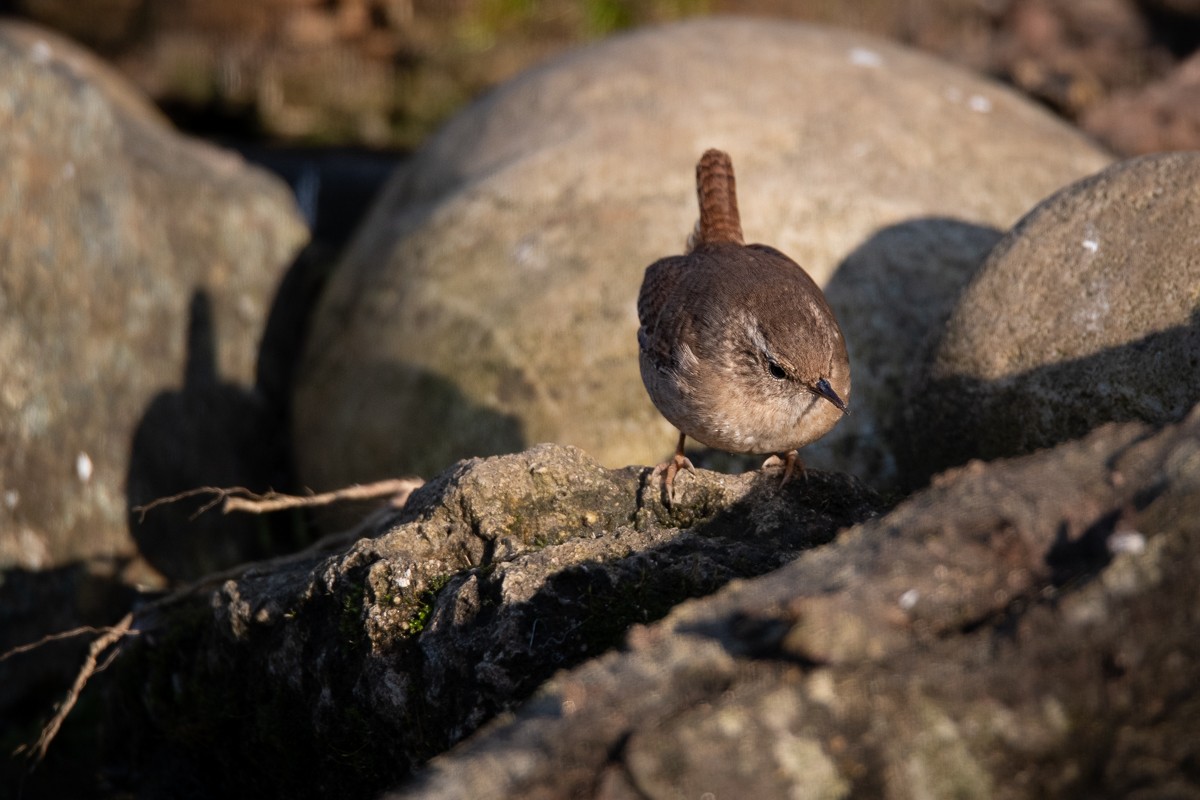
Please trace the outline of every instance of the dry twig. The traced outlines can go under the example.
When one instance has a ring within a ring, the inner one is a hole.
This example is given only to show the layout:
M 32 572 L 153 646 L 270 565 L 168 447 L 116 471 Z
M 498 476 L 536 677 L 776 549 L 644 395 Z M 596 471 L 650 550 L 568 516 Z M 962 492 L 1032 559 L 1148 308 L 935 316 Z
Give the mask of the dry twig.
M 258 514 L 293 508 L 322 506 L 338 502 L 364 500 L 392 496 L 391 504 L 396 507 L 403 506 L 413 491 L 423 485 L 424 481 L 418 478 L 400 478 L 347 487 L 333 491 L 310 495 L 290 495 L 272 491 L 264 494 L 257 494 L 243 487 L 199 487 L 167 497 L 160 498 L 132 509 L 140 514 L 139 521 L 144 520 L 146 513 L 154 508 L 196 496 L 212 495 L 211 499 L 195 512 L 190 518 L 194 519 L 223 501 L 222 513 L 227 514 L 236 511 Z
M 0 653 L 0 661 L 4 661 L 10 657 L 26 652 L 31 651 L 51 642 L 75 637 L 87 634 L 107 634 L 115 631 L 116 627 L 108 626 L 101 627 L 89 626 L 82 626 L 74 629 L 46 635 L 41 640 L 14 647 L 4 653 Z
M 355 501 L 391 496 L 390 506 L 397 508 L 404 506 L 412 492 L 425 483 L 419 478 L 385 480 L 307 496 L 296 496 L 272 492 L 257 494 L 242 487 L 202 487 L 159 499 L 133 509 L 144 519 L 146 512 L 158 506 L 197 496 L 212 495 L 212 499 L 193 514 L 192 519 L 224 501 L 222 513 L 241 512 L 258 514 L 291 508 L 320 506 L 343 501 Z M 17 654 L 27 652 L 50 642 L 89 633 L 101 634 L 90 645 L 84 663 L 67 695 L 34 744 L 20 746 L 15 753 L 28 751 L 35 764 L 41 761 L 65 720 L 77 702 L 80 694 L 92 676 L 109 665 L 116 656 L 117 649 L 110 653 L 101 666 L 97 666 L 100 654 L 126 637 L 141 632 L 132 628 L 134 616 L 130 611 L 114 627 L 83 627 L 48 635 L 35 642 L 16 647 L 0 655 L 0 661 Z M 143 612 L 153 607 L 165 605 L 208 584 L 244 572 L 247 564 L 200 579 L 142 608 Z M 258 564 L 283 563 L 345 540 L 356 531 L 324 538 L 303 551 Z
M 131 629 L 134 614 L 130 612 L 123 617 L 118 624 L 108 629 L 90 645 L 83 665 L 67 695 L 52 718 L 43 728 L 35 744 L 29 749 L 33 760 L 38 763 L 43 759 L 48 748 L 77 701 L 85 685 L 96 671 L 98 658 L 107 648 L 129 635 L 137 633 Z M 27 746 L 23 745 L 16 752 L 21 753 Z

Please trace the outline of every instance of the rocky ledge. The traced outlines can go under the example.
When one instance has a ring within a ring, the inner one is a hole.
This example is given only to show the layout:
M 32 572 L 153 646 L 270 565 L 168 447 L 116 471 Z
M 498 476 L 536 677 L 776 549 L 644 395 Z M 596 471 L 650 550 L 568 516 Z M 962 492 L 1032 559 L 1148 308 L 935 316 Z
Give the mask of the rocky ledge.
M 1194 572 L 1200 553 L 1194 522 L 1200 509 L 1200 411 L 1158 432 L 1139 424 L 1108 425 L 1082 440 L 1022 458 L 954 470 L 885 516 L 869 520 L 769 575 L 731 585 L 712 597 L 683 604 L 659 623 L 633 628 L 623 649 L 555 677 L 515 713 L 497 720 L 463 746 L 434 760 L 428 771 L 391 798 L 888 797 L 1196 797 L 1200 791 L 1200 742 L 1194 728 L 1200 708 L 1200 595 Z
M 304 231 L 280 186 L 205 148 L 172 141 L 124 96 L 85 89 L 111 83 L 59 41 L 0 28 L 0 51 L 37 96 L 67 85 L 84 104 L 19 104 L 10 150 L 26 159 L 16 277 L 0 288 L 18 312 L 5 340 L 19 345 L 0 393 L 17 410 L 0 462 L 0 590 L 0 746 L 30 741 L 83 658 L 86 638 L 50 637 L 35 649 L 9 649 L 66 627 L 125 619 L 97 633 L 95 673 L 36 773 L 7 761 L 0 796 L 186 798 L 225 796 L 489 798 L 1200 797 L 1198 591 L 1200 273 L 1195 256 L 1200 155 L 1171 153 L 1113 164 L 1074 131 L 987 81 L 861 36 L 764 22 L 716 20 L 656 29 L 613 40 L 517 79 L 453 121 L 389 185 L 325 291 L 304 338 L 304 305 L 282 287 L 266 321 L 266 297 Z M 707 146 L 747 153 L 745 212 L 824 281 L 855 363 L 854 414 L 805 458 L 819 469 L 781 488 L 778 473 L 685 473 L 669 506 L 647 467 L 605 468 L 654 460 L 673 437 L 636 378 L 633 302 L 645 264 L 674 248 L 693 221 L 691 162 Z M 225 568 L 310 543 L 302 526 L 210 514 L 193 523 L 181 503 L 141 521 L 135 507 L 185 488 L 280 485 L 294 447 L 303 484 L 320 490 L 452 465 L 409 499 L 301 552 Z M 133 233 L 157 230 L 165 251 L 109 237 L 111 216 Z M 101 233 L 47 251 L 48 232 L 80 229 L 82 219 Z M 71 362 L 76 339 L 113 356 Z M 76 131 L 113 158 L 81 158 Z M 305 341 L 293 398 L 291 355 Z M 712 51 L 741 69 L 713 71 Z
M 1200 744 L 1194 735 L 1200 680 L 1200 597 L 1194 576 L 1200 545 L 1190 523 L 1200 514 L 1200 411 L 1160 430 L 1138 423 L 1113 424 L 1049 451 L 953 470 L 881 517 L 879 499 L 850 477 L 814 472 L 780 490 L 773 474 L 723 475 L 702 470 L 680 478 L 677 501 L 665 507 L 646 469 L 606 470 L 576 449 L 546 445 L 512 456 L 462 462 L 417 491 L 405 509 L 381 514 L 340 550 L 296 556 L 206 587 L 145 613 L 110 685 L 110 765 L 124 764 L 143 796 L 193 786 L 201 793 L 364 797 L 397 785 L 396 798 L 753 796 L 922 797 L 1126 796 L 1134 790 L 1196 792 Z
M 516 455 L 461 462 L 414 493 L 403 510 L 381 513 L 334 552 L 310 552 L 251 568 L 234 578 L 213 582 L 136 615 L 133 627 L 142 630 L 119 661 L 109 717 L 116 729 L 109 764 L 116 774 L 135 775 L 138 791 L 161 785 L 164 795 L 194 784 L 205 797 L 217 792 L 360 797 L 388 788 L 494 716 L 526 698 L 558 669 L 572 667 L 621 643 L 630 624 L 654 622 L 685 599 L 710 594 L 733 579 L 762 575 L 833 539 L 839 530 L 874 516 L 882 504 L 877 496 L 852 477 L 814 472 L 780 489 L 778 473 L 719 474 L 702 470 L 679 479 L 673 504 L 663 505 L 660 483 L 644 468 L 605 470 L 577 448 L 542 445 Z

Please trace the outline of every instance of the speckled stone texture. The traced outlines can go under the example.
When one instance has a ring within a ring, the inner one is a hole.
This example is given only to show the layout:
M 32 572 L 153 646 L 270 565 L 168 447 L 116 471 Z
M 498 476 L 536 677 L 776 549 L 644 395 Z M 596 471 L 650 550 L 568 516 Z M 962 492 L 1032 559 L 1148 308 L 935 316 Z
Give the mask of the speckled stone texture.
M 466 744 L 434 760 L 419 778 L 386 796 L 391 800 L 554 798 L 790 797 L 985 798 L 1196 796 L 1200 740 L 1195 735 L 1200 679 L 1200 541 L 1193 522 L 1200 511 L 1200 410 L 1159 432 L 1141 423 L 1110 424 L 1081 440 L 1030 456 L 955 470 L 881 518 L 868 521 L 770 575 L 732 585 L 711 597 L 682 604 L 660 623 L 631 630 L 625 648 L 556 676 L 514 714 L 494 721 Z
M 709 146 L 729 151 L 736 166 L 745 238 L 780 248 L 829 289 L 848 341 L 855 389 L 853 414 L 804 454 L 811 467 L 845 469 L 878 484 L 895 479 L 895 462 L 879 432 L 896 400 L 896 374 L 986 253 L 989 243 L 1045 195 L 1108 164 L 1108 156 L 1040 108 L 993 82 L 896 45 L 854 33 L 779 21 L 711 18 L 639 31 L 578 51 L 508 82 L 456 117 L 392 179 L 333 278 L 318 310 L 297 385 L 295 437 L 302 478 L 316 488 L 406 473 L 432 474 L 459 457 L 513 451 L 542 440 L 577 445 L 608 466 L 656 463 L 671 450 L 675 436 L 644 394 L 637 367 L 635 298 L 647 264 L 681 250 L 695 222 L 694 163 Z M 835 292 L 840 268 L 854 258 L 854 279 Z M 899 238 L 920 245 L 883 250 L 873 245 Z
M 949 465 L 1030 451 L 1080 436 L 1106 421 L 1141 420 L 1157 424 L 1179 420 L 1200 397 L 1200 256 L 1196 244 L 1200 221 L 1200 153 L 1177 153 L 1140 157 L 1117 164 L 1050 197 L 1023 219 L 996 247 L 959 300 L 925 367 L 915 370 L 906 402 L 898 409 L 906 421 L 891 428 L 904 436 L 905 475 L 916 484 Z
M 42 569 L 87 559 L 131 559 L 137 551 L 126 524 L 132 440 L 151 403 L 189 381 L 202 381 L 211 394 L 158 431 L 158 447 L 176 445 L 162 460 L 175 470 L 181 462 L 205 458 L 186 429 L 218 415 L 213 406 L 241 403 L 228 426 L 208 425 L 203 441 L 211 451 L 255 411 L 254 382 L 258 343 L 278 281 L 308 234 L 286 186 L 229 153 L 175 134 L 152 107 L 95 58 L 55 35 L 13 22 L 0 25 L 0 146 L 5 176 L 0 183 L 0 364 L 0 567 Z

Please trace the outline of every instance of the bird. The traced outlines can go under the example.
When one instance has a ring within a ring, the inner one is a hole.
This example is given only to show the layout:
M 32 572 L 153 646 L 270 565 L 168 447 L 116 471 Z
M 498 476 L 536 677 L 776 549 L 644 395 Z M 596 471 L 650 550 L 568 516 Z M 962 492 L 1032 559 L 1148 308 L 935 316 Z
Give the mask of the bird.
M 687 437 L 717 450 L 741 454 L 770 455 L 762 469 L 783 467 L 781 487 L 804 468 L 797 451 L 828 433 L 848 411 L 851 381 L 849 359 L 841 328 L 820 287 L 799 264 L 772 246 L 744 243 L 731 156 L 722 150 L 708 149 L 695 167 L 699 217 L 683 254 L 662 258 L 647 267 L 637 300 L 639 360 L 642 381 L 655 407 L 680 432 L 674 458 L 653 468 L 652 477 L 666 474 L 662 487 L 669 504 L 678 471 L 695 469 L 683 451 Z

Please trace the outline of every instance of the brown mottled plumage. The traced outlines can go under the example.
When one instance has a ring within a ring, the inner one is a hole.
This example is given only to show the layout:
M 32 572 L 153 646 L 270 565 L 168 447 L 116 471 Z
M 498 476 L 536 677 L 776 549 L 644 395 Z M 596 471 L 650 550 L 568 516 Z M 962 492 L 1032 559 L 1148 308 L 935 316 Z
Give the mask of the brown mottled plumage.
M 709 149 L 696 166 L 700 218 L 685 255 L 662 258 L 647 268 L 638 301 L 640 364 L 643 381 L 655 406 L 681 432 L 675 457 L 655 470 L 666 473 L 665 486 L 669 498 L 676 471 L 692 466 L 682 451 L 686 436 L 729 453 L 775 454 L 764 466 L 777 461 L 783 463 L 785 484 L 797 463 L 797 450 L 828 433 L 845 412 L 850 390 L 849 362 L 840 328 L 820 288 L 799 265 L 774 248 L 759 244 L 743 245 L 733 169 L 727 153 Z

